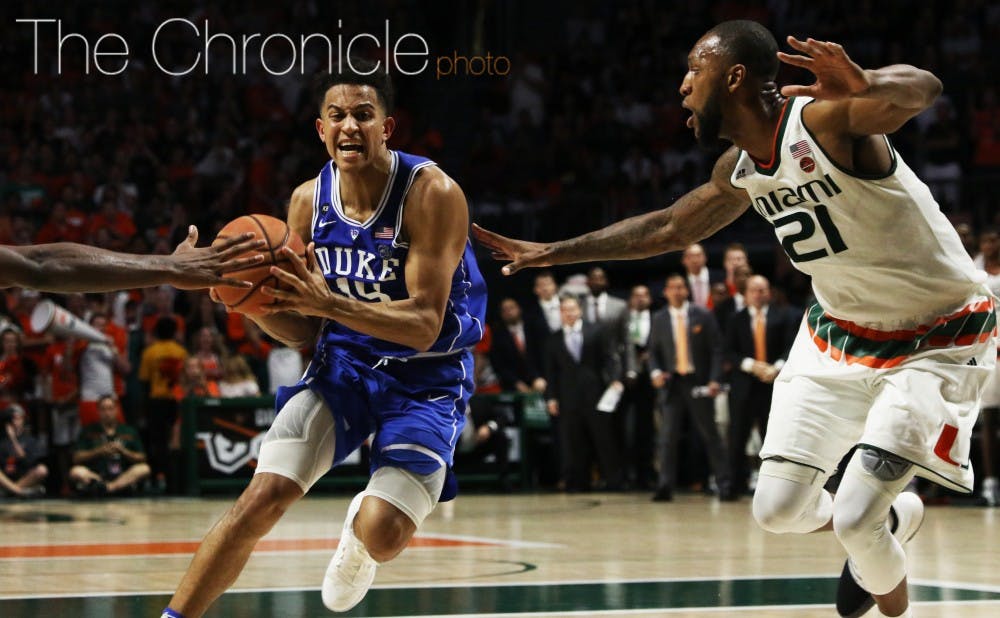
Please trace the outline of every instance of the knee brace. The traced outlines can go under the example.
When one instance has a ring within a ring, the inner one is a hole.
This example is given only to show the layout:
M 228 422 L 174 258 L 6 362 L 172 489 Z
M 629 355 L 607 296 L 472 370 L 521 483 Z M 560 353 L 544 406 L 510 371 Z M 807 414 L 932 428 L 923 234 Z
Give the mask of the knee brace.
M 823 487 L 829 475 L 818 469 L 782 459 L 767 459 L 762 463 L 753 502 L 753 516 L 763 530 L 775 533 L 806 533 L 815 531 L 830 522 L 833 511 L 833 500 Z
M 445 481 L 446 471 L 442 466 L 429 475 L 419 475 L 397 467 L 386 466 L 376 469 L 363 494 L 378 497 L 393 505 L 405 514 L 418 528 L 424 519 L 433 511 Z
M 885 451 L 858 449 L 846 469 L 835 500 L 833 519 L 834 531 L 850 557 L 854 572 L 866 590 L 875 594 L 886 594 L 895 588 L 905 575 L 905 556 L 899 543 L 890 532 L 887 520 L 890 506 L 895 498 L 905 487 L 913 475 L 911 463 Z
M 289 478 L 298 484 L 303 492 L 307 492 L 312 485 L 329 470 L 332 465 L 335 452 L 336 437 L 333 417 L 322 398 L 307 389 L 296 394 L 286 402 L 262 441 L 255 473 L 270 472 Z

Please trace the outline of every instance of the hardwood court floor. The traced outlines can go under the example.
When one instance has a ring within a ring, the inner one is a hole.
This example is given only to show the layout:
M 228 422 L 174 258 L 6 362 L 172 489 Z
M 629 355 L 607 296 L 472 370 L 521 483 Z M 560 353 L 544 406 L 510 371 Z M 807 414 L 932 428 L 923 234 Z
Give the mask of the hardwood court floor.
M 674 503 L 651 503 L 647 494 L 460 496 L 449 518 L 440 509 L 427 520 L 413 545 L 396 560 L 380 569 L 374 590 L 349 616 L 656 616 L 835 617 L 832 599 L 844 557 L 833 535 L 780 536 L 763 533 L 751 521 L 749 500 L 723 504 L 703 496 L 679 496 Z M 0 503 L 0 617 L 33 617 L 157 616 L 183 572 L 199 539 L 232 501 L 221 499 L 133 500 L 77 503 L 57 500 Z M 340 531 L 349 497 L 310 496 L 293 508 L 260 545 L 233 590 L 218 601 L 207 616 L 227 617 L 274 616 L 282 618 L 332 616 L 321 604 L 318 587 Z M 930 507 L 922 531 L 908 547 L 915 610 L 921 618 L 1000 616 L 1000 509 Z

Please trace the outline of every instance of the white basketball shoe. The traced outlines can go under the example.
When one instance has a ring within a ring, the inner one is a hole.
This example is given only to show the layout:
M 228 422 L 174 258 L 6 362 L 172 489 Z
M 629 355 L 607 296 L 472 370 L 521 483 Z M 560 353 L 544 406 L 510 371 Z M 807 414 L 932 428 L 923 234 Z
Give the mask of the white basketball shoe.
M 356 538 L 353 531 L 353 522 L 360 508 L 364 495 L 360 493 L 351 501 L 337 549 L 329 564 L 324 577 L 322 588 L 322 599 L 325 606 L 334 612 L 344 612 L 350 610 L 362 600 L 373 582 L 379 564 L 371 557 L 361 541 Z

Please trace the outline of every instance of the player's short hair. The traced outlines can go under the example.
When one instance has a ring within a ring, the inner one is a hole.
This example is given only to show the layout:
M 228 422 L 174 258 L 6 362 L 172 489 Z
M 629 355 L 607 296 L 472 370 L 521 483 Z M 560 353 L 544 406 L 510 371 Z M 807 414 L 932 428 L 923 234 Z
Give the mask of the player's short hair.
M 777 58 L 778 46 L 773 34 L 761 24 L 750 20 L 731 20 L 716 25 L 706 35 L 715 35 L 719 37 L 722 48 L 727 55 L 726 60 L 731 64 L 742 64 L 746 67 L 750 77 L 761 82 L 773 81 L 777 75 L 780 63 Z
M 322 71 L 315 76 L 313 82 L 313 93 L 315 102 L 321 113 L 327 91 L 334 86 L 344 84 L 351 84 L 371 87 L 376 93 L 384 112 L 387 116 L 391 114 L 394 108 L 394 90 L 391 78 L 387 71 L 379 65 L 366 59 L 353 57 L 343 61 L 340 72 L 330 72 Z

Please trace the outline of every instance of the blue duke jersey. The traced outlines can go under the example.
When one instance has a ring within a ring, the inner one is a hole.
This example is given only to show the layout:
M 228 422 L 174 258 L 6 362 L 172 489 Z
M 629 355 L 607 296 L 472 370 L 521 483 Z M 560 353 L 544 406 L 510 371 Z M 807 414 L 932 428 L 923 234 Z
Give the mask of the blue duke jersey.
M 384 302 L 409 298 L 404 273 L 409 246 L 400 236 L 404 206 L 408 191 L 420 170 L 435 164 L 430 159 L 391 150 L 391 163 L 388 181 L 374 214 L 366 221 L 356 221 L 345 215 L 339 192 L 339 173 L 332 160 L 321 171 L 316 182 L 313 207 L 312 232 L 317 261 L 331 289 L 345 296 L 365 302 Z M 487 296 L 485 283 L 478 268 L 471 244 L 467 241 L 464 253 L 452 277 L 451 290 L 440 335 L 426 355 L 441 355 L 472 347 L 482 338 Z M 324 326 L 316 351 L 317 358 L 335 349 L 379 357 L 410 357 L 419 355 L 415 349 L 356 331 L 329 319 Z

